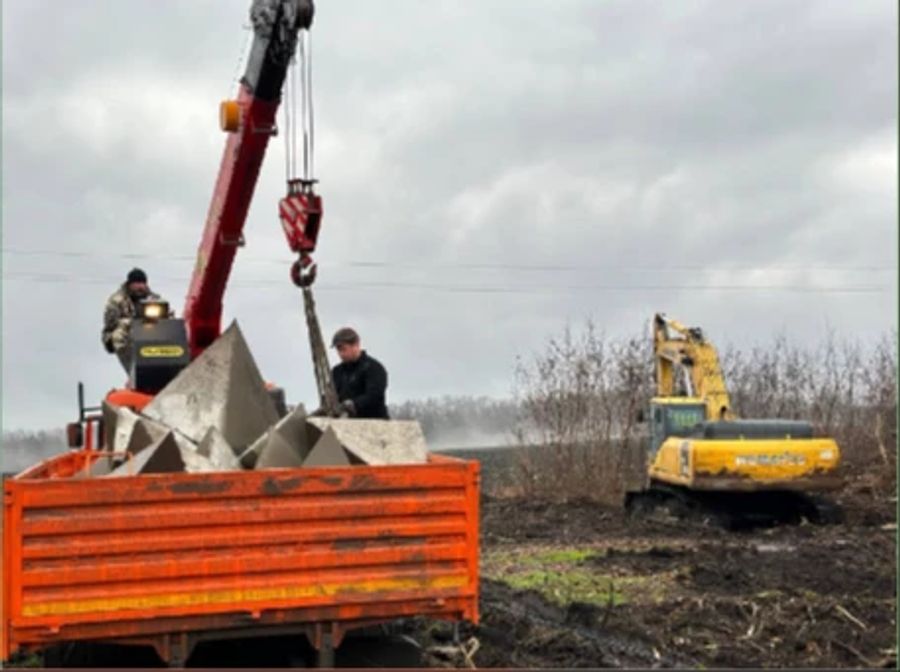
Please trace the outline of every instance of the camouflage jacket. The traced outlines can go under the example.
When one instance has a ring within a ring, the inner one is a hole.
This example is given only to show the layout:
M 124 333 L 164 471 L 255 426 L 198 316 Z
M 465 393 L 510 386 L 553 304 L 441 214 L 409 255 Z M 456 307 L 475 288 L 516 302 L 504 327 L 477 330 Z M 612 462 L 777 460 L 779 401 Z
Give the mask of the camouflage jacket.
M 102 338 L 103 345 L 109 350 L 111 346 L 113 352 L 118 351 L 127 346 L 130 338 L 130 328 L 132 320 L 137 314 L 137 305 L 129 296 L 125 283 L 108 298 L 105 306 L 103 323 Z M 156 293 L 149 292 L 145 299 L 156 300 L 160 298 Z

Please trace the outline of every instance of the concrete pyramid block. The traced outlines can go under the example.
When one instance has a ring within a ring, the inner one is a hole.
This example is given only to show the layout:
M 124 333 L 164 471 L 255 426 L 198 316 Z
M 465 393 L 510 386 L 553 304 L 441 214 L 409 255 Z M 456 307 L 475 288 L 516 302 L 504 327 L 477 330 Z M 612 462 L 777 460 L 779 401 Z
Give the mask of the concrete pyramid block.
M 114 429 L 110 449 L 116 452 L 129 452 L 136 454 L 160 439 L 169 430 L 165 426 L 134 413 L 131 409 L 110 407 L 115 410 L 113 423 Z
M 141 417 L 128 408 L 118 408 L 116 414 L 116 419 L 113 424 L 114 428 L 111 446 L 112 450 L 116 452 L 122 452 L 126 451 L 131 441 L 134 426 Z
M 90 477 L 94 477 L 103 476 L 110 473 L 113 467 L 111 459 L 108 456 L 95 461 L 91 466 L 89 472 Z
M 93 478 L 107 475 L 111 472 L 113 467 L 111 459 L 108 457 L 101 457 L 93 462 L 91 465 L 74 474 L 73 477 L 77 479 L 84 478 Z
M 259 457 L 259 456 L 267 444 L 269 439 L 270 429 L 263 433 L 263 434 L 238 456 L 238 460 L 243 468 L 248 469 L 254 469 Z
M 236 321 L 231 326 L 195 360 L 175 377 L 144 409 L 143 414 L 175 429 L 194 442 L 201 442 L 210 427 L 216 428 L 238 455 L 265 431 L 278 421 L 278 413 Z
M 108 476 L 123 476 L 150 473 L 168 473 L 185 471 L 186 466 L 182 453 L 182 449 L 174 433 L 169 431 L 163 437 L 146 448 L 111 472 Z
M 350 461 L 336 434 L 332 428 L 326 429 L 307 456 L 302 465 L 304 467 L 341 466 L 346 466 L 350 464 Z
M 104 428 L 103 445 L 106 450 L 112 450 L 114 443 L 116 426 L 118 415 L 118 407 L 112 405 L 105 400 L 101 402 L 102 419 Z
M 300 467 L 310 450 L 310 444 L 307 429 L 305 408 L 300 404 L 291 413 L 280 420 L 267 434 L 264 442 L 255 442 L 254 447 L 259 447 L 259 456 L 255 464 L 255 468 L 289 467 Z
M 237 470 L 241 468 L 240 464 L 232 448 L 219 431 L 214 427 L 210 427 L 197 447 L 196 452 L 202 457 L 208 460 L 213 468 L 217 471 Z
M 184 463 L 184 471 L 190 473 L 205 473 L 223 471 L 229 470 L 215 463 L 209 458 L 201 454 L 198 450 L 198 446 L 189 440 L 175 432 L 174 432 L 176 443 L 178 444 L 182 460 Z
M 125 448 L 127 452 L 134 454 L 138 453 L 162 439 L 168 431 L 168 428 L 160 424 L 147 419 L 139 417 L 134 423 L 130 438 Z
M 370 465 L 415 464 L 427 462 L 428 451 L 421 425 L 416 421 L 352 419 L 340 419 L 324 417 L 310 417 L 307 422 L 314 432 L 322 436 L 327 429 L 332 429 L 340 443 L 351 456 L 351 461 Z

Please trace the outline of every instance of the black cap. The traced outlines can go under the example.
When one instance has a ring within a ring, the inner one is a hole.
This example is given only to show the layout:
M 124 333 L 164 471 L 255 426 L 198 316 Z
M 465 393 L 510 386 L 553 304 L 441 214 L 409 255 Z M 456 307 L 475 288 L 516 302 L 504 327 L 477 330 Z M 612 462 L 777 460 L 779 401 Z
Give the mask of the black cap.
M 355 330 L 349 327 L 344 327 L 335 332 L 332 341 L 332 346 L 336 347 L 340 344 L 355 344 L 359 342 L 359 336 Z
M 137 282 L 147 284 L 147 277 L 145 272 L 141 269 L 137 268 L 134 268 L 128 273 L 126 283 L 129 284 Z

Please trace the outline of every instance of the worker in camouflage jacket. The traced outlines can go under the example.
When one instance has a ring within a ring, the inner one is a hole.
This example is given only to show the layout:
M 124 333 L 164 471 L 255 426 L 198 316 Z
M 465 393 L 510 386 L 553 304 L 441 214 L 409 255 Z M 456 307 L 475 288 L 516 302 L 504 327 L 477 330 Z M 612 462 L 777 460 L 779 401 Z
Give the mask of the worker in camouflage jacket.
M 133 354 L 130 333 L 132 319 L 138 315 L 138 303 L 147 299 L 158 300 L 159 296 L 149 290 L 146 273 L 138 268 L 134 268 L 128 274 L 125 282 L 107 300 L 104 313 L 104 321 L 102 333 L 102 343 L 109 354 L 116 354 L 124 369 L 130 374 L 131 364 Z

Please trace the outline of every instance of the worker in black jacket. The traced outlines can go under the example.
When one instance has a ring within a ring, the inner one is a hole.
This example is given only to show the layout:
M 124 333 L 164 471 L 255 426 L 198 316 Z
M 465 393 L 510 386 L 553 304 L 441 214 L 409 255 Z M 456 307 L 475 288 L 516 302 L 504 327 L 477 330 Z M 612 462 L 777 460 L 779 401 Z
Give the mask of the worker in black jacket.
M 386 403 L 387 372 L 380 362 L 370 356 L 362 349 L 359 336 L 355 330 L 345 327 L 337 331 L 332 340 L 333 346 L 337 351 L 342 363 L 333 368 L 332 375 L 336 392 L 343 411 L 352 418 L 381 419 L 389 419 Z

